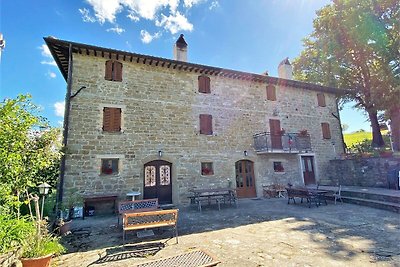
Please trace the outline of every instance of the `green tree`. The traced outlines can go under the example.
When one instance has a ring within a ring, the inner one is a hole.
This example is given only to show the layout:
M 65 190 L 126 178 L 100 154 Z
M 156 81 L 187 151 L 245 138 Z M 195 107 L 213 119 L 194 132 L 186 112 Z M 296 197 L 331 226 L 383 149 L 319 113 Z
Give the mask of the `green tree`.
M 60 157 L 60 151 L 56 144 L 59 136 L 59 130 L 50 128 L 44 118 L 38 115 L 38 108 L 30 102 L 30 95 L 21 95 L 14 99 L 7 99 L 0 103 L 0 204 L 1 208 L 0 213 L 17 213 L 19 216 L 19 208 L 22 199 L 21 195 L 28 193 L 28 188 L 35 187 L 43 181 L 48 181 L 56 179 L 57 172 L 53 170 Z
M 332 4 L 326 6 L 317 12 L 317 17 L 314 21 L 314 32 L 303 41 L 304 48 L 299 57 L 293 61 L 295 79 L 307 81 L 329 86 L 348 89 L 347 94 L 341 97 L 341 104 L 354 99 L 356 107 L 366 111 L 371 123 L 373 134 L 372 145 L 380 147 L 384 145 L 384 141 L 380 132 L 377 114 L 379 110 L 389 110 L 399 105 L 398 101 L 400 78 L 400 2 L 396 0 L 334 0 Z

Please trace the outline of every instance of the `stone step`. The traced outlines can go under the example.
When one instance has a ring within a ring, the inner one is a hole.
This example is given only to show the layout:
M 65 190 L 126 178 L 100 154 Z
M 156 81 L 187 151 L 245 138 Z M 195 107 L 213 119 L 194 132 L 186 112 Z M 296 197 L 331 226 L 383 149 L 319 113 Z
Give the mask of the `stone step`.
M 345 203 L 348 203 L 360 205 L 372 207 L 374 208 L 387 210 L 392 211 L 398 213 L 400 213 L 400 204 L 391 202 L 381 201 L 369 199 L 345 196 L 342 195 L 342 198 Z
M 400 197 L 396 196 L 387 195 L 371 193 L 369 192 L 362 192 L 350 191 L 346 191 L 342 190 L 341 195 L 345 197 L 356 198 L 361 199 L 374 200 L 372 201 L 388 202 L 393 203 L 400 204 Z

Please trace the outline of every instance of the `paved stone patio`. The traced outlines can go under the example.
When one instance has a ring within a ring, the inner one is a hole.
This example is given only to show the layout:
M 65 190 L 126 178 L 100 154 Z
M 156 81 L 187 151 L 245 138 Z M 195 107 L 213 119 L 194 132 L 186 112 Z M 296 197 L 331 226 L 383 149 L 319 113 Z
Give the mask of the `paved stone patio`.
M 239 200 L 239 207 L 223 206 L 219 212 L 216 206 L 206 206 L 201 214 L 195 207 L 180 207 L 179 224 L 179 244 L 175 244 L 171 231 L 157 231 L 154 237 L 139 240 L 133 232 L 128 234 L 126 247 L 122 247 L 122 230 L 117 225 L 117 216 L 97 216 L 73 220 L 73 233 L 63 238 L 70 252 L 53 261 L 59 266 L 129 266 L 151 260 L 176 255 L 196 249 L 201 249 L 213 254 L 221 263 L 217 266 L 392 266 L 400 266 L 400 215 L 392 212 L 349 204 L 339 204 L 335 205 L 331 202 L 326 206 L 308 208 L 306 204 L 287 205 L 287 199 L 251 199 Z

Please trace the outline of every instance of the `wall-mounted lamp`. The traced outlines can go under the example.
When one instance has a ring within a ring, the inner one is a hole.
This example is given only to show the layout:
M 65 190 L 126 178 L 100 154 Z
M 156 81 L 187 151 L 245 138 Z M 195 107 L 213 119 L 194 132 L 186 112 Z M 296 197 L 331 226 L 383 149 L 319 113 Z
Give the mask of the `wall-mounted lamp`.
M 247 157 L 248 155 L 248 153 L 245 149 L 244 154 L 244 156 Z
M 161 157 L 162 157 L 162 151 L 160 149 L 158 152 L 158 156 Z

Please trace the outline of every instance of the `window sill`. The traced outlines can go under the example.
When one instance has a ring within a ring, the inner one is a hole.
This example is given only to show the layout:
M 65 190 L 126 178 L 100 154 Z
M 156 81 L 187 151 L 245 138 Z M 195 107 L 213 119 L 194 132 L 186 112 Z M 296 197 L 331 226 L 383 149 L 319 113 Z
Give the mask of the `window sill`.
M 101 130 L 101 133 L 107 135 L 119 135 L 124 134 L 124 131 L 114 132 L 110 132 Z
M 274 174 L 277 174 L 282 175 L 286 173 L 285 171 L 277 172 L 279 171 L 274 171 Z
M 119 172 L 117 173 L 113 173 L 109 174 L 101 173 L 98 175 L 101 177 L 114 177 L 119 176 L 120 173 Z

